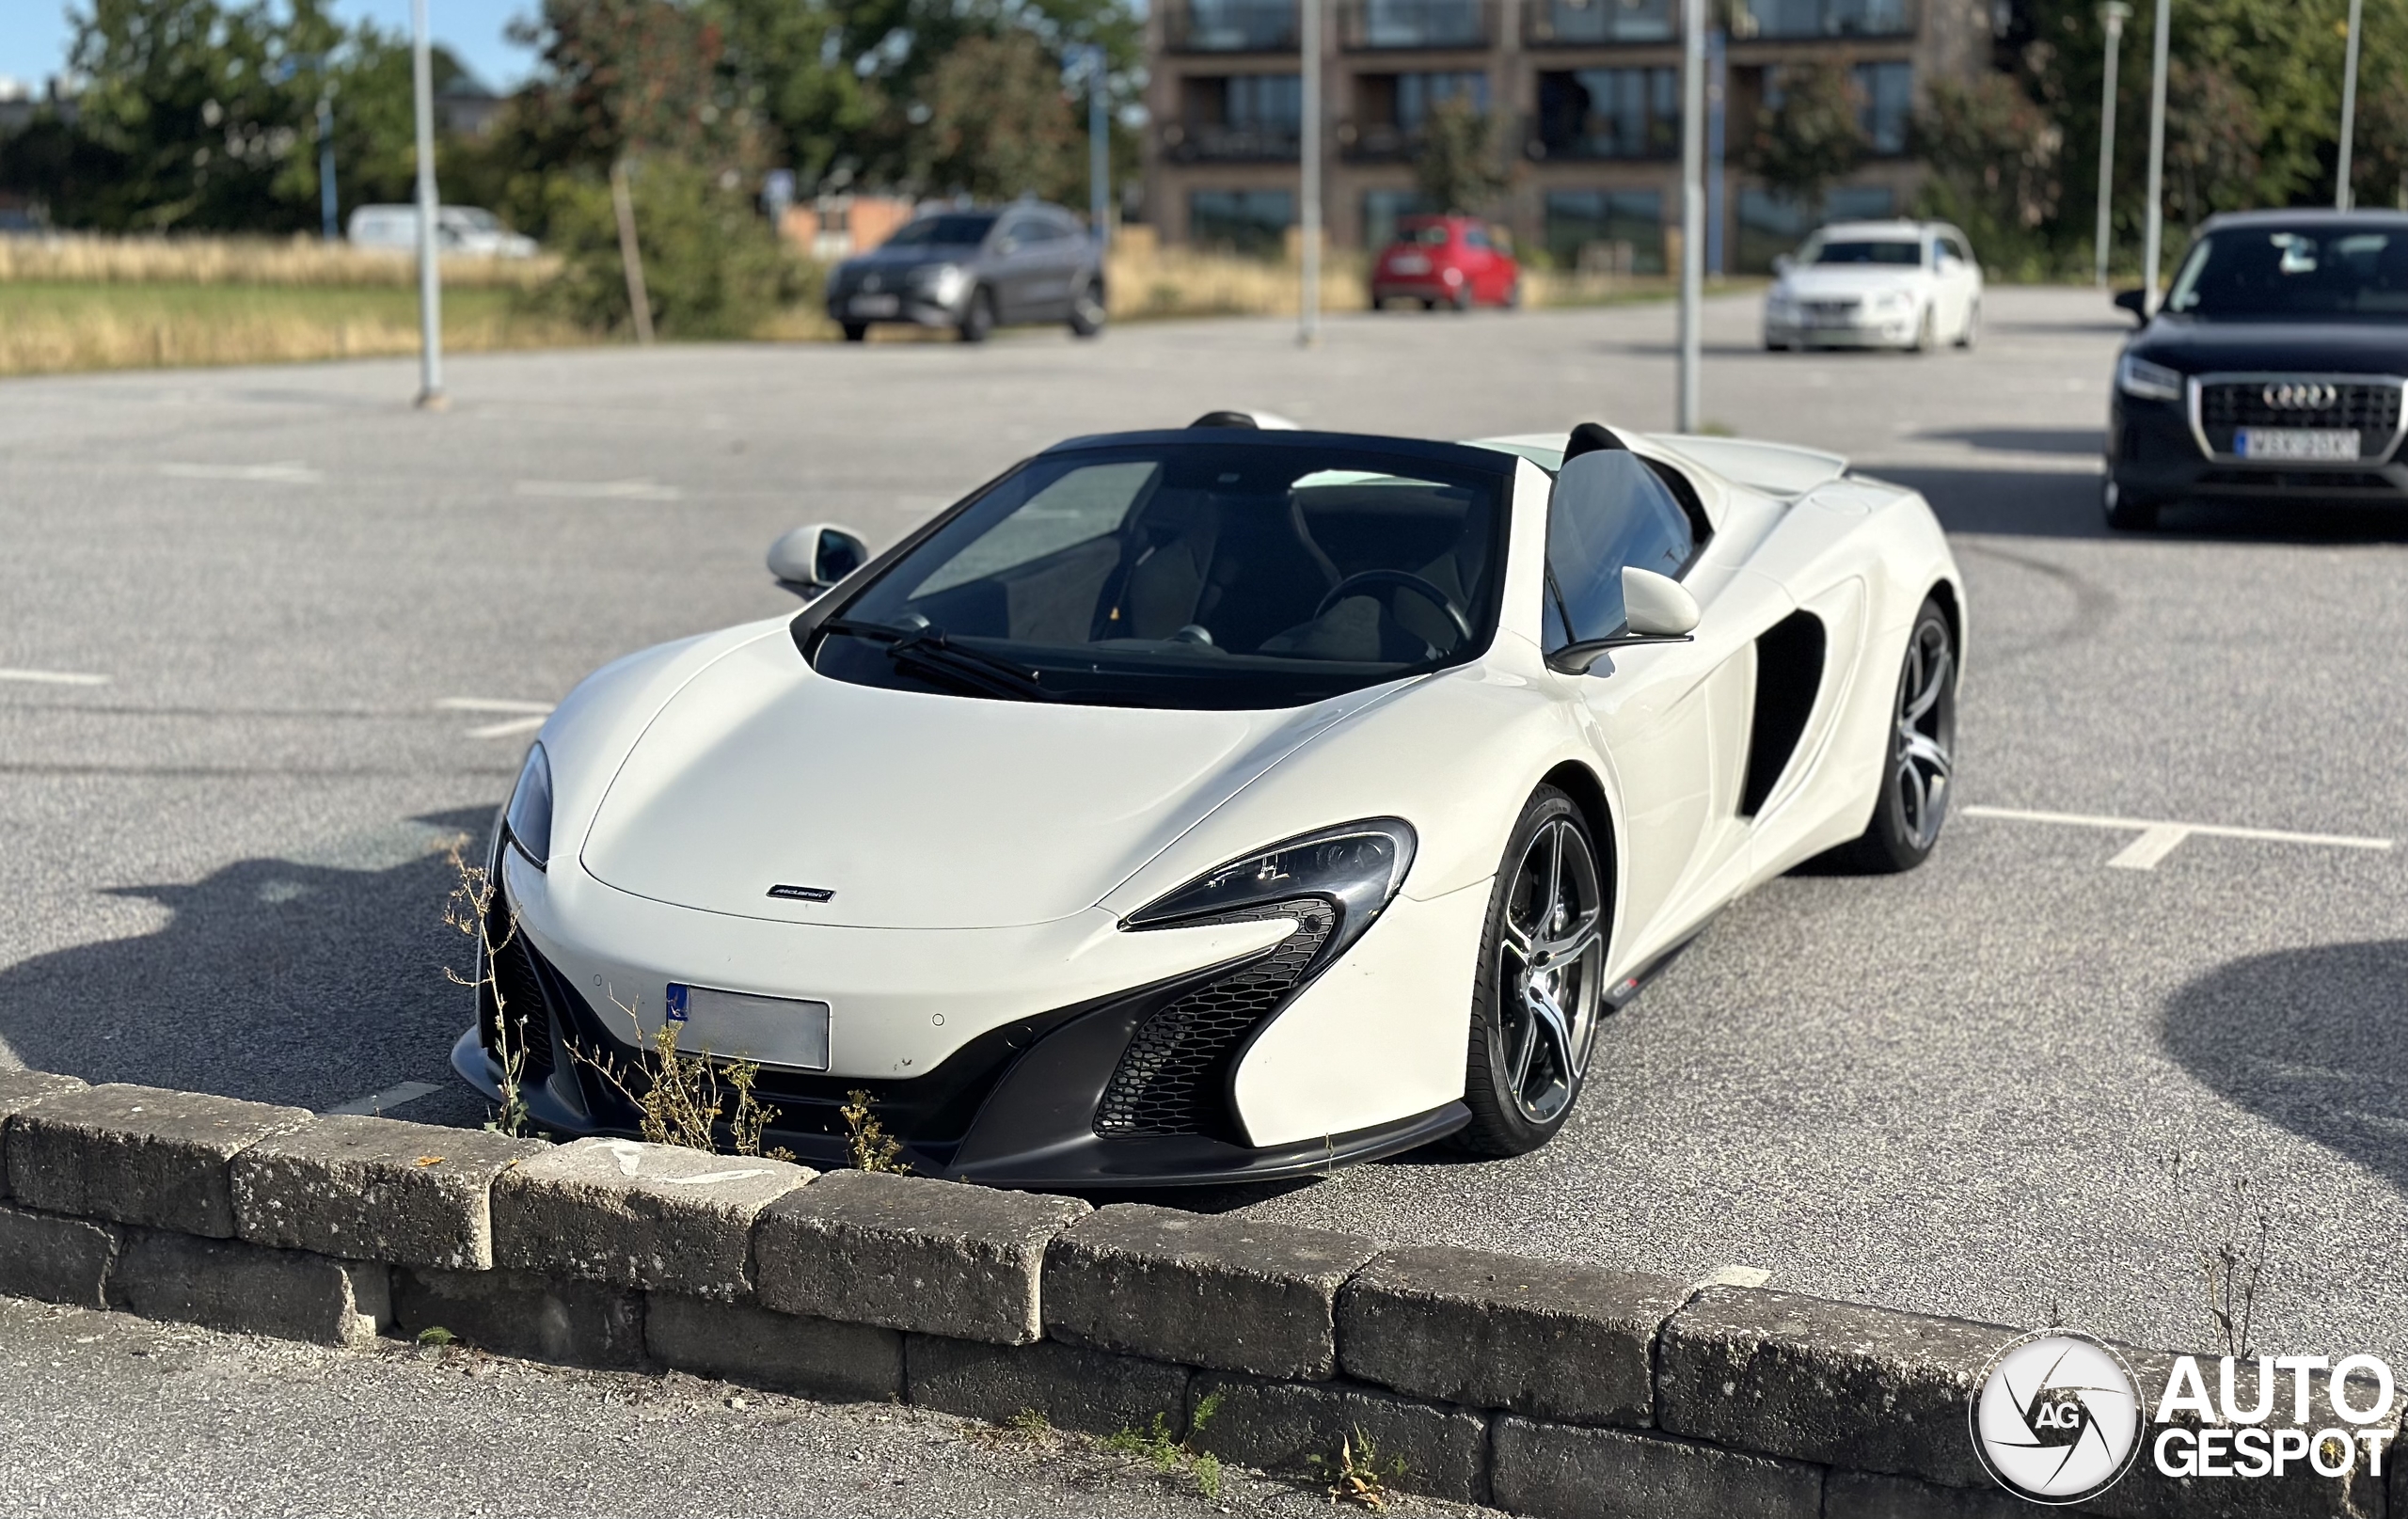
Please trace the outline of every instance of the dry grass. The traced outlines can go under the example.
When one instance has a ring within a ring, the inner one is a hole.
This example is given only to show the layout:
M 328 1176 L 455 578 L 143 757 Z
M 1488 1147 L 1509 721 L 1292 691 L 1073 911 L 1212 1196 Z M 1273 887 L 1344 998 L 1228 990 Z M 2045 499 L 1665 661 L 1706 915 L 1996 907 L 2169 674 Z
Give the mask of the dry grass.
M 0 375 L 111 369 L 302 361 L 413 354 L 418 348 L 418 305 L 412 289 L 320 286 L 0 282 Z M 572 325 L 516 311 L 510 291 L 470 289 L 447 292 L 443 309 L 446 349 L 458 352 L 561 345 L 593 340 Z
M 417 262 L 410 255 L 301 237 L 119 237 L 63 235 L 44 238 L 0 238 L 0 283 L 255 285 L 280 287 L 414 287 Z M 482 257 L 452 257 L 441 261 L 446 289 L 521 289 L 541 283 L 558 267 L 550 258 L 511 261 Z

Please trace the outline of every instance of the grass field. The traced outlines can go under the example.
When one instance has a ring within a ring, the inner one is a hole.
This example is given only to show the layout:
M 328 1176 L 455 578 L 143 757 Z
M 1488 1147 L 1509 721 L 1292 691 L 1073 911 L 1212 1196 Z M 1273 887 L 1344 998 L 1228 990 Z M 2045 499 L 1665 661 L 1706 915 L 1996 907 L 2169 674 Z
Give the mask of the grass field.
M 417 293 L 407 287 L 18 281 L 0 283 L 0 375 L 125 368 L 292 361 L 407 354 L 418 346 Z M 514 311 L 514 293 L 505 288 L 447 290 L 443 305 L 446 346 L 460 352 L 590 341 L 574 327 Z

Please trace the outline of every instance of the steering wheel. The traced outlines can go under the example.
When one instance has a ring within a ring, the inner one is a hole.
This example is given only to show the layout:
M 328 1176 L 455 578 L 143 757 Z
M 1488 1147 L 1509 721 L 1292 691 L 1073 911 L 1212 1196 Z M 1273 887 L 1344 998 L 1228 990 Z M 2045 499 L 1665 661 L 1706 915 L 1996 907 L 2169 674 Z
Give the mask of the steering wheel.
M 1340 602 L 1374 587 L 1384 586 L 1413 592 L 1441 609 L 1457 632 L 1456 648 L 1469 641 L 1472 636 L 1466 615 L 1443 590 L 1418 575 L 1400 570 L 1382 568 L 1364 571 L 1344 578 L 1323 597 L 1313 612 L 1317 620 Z

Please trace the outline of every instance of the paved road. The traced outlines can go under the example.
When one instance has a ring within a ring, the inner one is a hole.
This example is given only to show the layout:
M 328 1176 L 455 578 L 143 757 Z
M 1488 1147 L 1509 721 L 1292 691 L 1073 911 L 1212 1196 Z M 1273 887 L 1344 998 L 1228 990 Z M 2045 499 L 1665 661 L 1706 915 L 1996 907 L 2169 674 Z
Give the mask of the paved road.
M 107 676 L 105 685 L 0 682 L 0 822 L 12 910 L 0 918 L 0 1041 L 32 1066 L 325 1107 L 411 1083 L 436 1086 L 396 1113 L 447 1122 L 477 1116 L 442 1065 L 464 1005 L 444 977 L 442 839 L 483 827 L 525 743 L 505 703 L 547 703 L 617 652 L 790 606 L 758 568 L 768 538 L 798 521 L 832 516 L 884 541 L 1022 452 L 1055 437 L 1259 403 L 1318 424 L 1446 435 L 1670 420 L 1671 313 L 1638 310 L 1335 320 L 1313 353 L 1272 322 L 1127 327 L 1090 346 L 1045 334 L 997 342 L 496 356 L 454 362 L 451 413 L 410 412 L 411 368 L 393 363 L 9 382 L 0 393 L 0 667 Z M 2206 1339 L 2195 1252 L 2223 1236 L 2219 1198 L 2242 1178 L 2270 1217 L 2260 1343 L 2302 1352 L 2408 1351 L 2408 1092 L 2394 1059 L 2408 984 L 2408 847 L 2389 852 L 2192 835 L 2148 871 L 2108 866 L 2134 832 L 1960 815 L 1928 869 L 1889 881 L 1792 876 L 1737 906 L 1607 1034 L 1601 1075 L 1568 1132 L 1543 1153 L 1506 1164 L 1388 1163 L 1291 1191 L 1214 1198 L 1277 1216 L 1700 1274 L 1738 1264 L 1799 1290 L 2021 1323 L 2064 1321 L 2150 1344 Z M 2403 523 L 2327 514 L 2271 525 L 2228 513 L 2178 515 L 2162 536 L 2110 540 L 2097 527 L 2095 458 L 2119 319 L 2092 293 L 1999 290 L 1980 349 L 1922 357 L 1762 355 L 1743 300 L 1710 309 L 1705 414 L 1741 432 L 1832 447 L 1927 492 L 1955 533 L 1973 595 L 1974 644 L 1962 720 L 1963 801 L 2016 810 L 2408 839 Z

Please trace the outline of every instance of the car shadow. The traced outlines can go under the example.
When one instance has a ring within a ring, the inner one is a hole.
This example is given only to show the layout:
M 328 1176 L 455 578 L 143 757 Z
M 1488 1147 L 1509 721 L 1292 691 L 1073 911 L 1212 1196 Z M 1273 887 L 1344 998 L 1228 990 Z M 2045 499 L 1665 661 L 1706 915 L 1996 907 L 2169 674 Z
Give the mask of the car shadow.
M 483 1105 L 449 1073 L 448 1050 L 470 1019 L 467 993 L 447 979 L 445 965 L 468 966 L 467 940 L 443 924 L 444 904 L 457 878 L 446 854 L 438 850 L 385 868 L 351 869 L 267 858 L 235 862 L 194 884 L 111 888 L 109 894 L 155 902 L 167 910 L 167 922 L 153 932 L 53 951 L 0 970 L 0 1037 L 28 1066 L 99 1082 L 123 1082 L 322 1109 L 416 1080 L 438 1089 L 395 1116 L 420 1121 L 480 1121 Z M 486 809 L 425 815 L 426 836 L 480 837 L 491 820 Z
M 2102 428 L 1970 428 L 1932 431 L 1915 435 L 1922 439 L 1960 442 L 1981 451 L 2060 454 L 2098 457 L 2103 456 L 2104 432 Z
M 2108 530 L 2099 502 L 2100 477 L 2094 472 L 2039 468 L 1870 464 L 1864 474 L 1922 492 L 1945 530 L 1956 533 L 2067 538 L 2109 538 L 2131 544 L 2178 542 L 2335 546 L 2408 542 L 2408 513 L 2393 508 L 2284 502 L 2264 504 L 2196 500 L 2166 506 L 2156 530 L 2128 534 Z
M 2225 1099 L 2382 1176 L 2396 1187 L 2408 1189 L 2408 1080 L 2398 1077 L 2396 1053 L 2408 1029 L 2408 939 L 2278 951 L 2232 961 L 2187 984 L 2168 1002 L 2160 1030 L 2161 1045 L 2193 1076 Z

